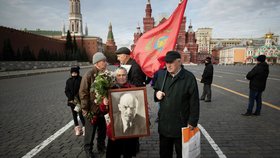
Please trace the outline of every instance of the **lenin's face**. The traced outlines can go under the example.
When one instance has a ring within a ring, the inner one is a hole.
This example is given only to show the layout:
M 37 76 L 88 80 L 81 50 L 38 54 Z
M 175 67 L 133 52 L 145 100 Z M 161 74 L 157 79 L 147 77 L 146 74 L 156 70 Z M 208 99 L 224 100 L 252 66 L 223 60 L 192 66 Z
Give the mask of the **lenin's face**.
M 134 119 L 136 112 L 136 99 L 133 95 L 128 93 L 129 94 L 125 94 L 121 96 L 120 101 L 118 105 L 119 109 L 121 113 L 122 118 L 126 121 L 130 122 Z

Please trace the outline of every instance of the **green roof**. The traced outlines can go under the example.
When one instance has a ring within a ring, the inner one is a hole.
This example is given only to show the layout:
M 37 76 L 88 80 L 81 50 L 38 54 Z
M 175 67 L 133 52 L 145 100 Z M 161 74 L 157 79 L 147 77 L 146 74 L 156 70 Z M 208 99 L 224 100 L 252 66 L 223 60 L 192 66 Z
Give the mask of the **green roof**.
M 39 30 L 41 29 L 33 30 L 29 30 L 25 29 L 24 31 L 39 35 L 46 36 L 61 36 L 62 35 L 62 31 L 58 31 L 46 30 Z
M 114 38 L 112 30 L 112 24 L 110 22 L 109 27 L 109 29 L 107 37 L 107 40 L 113 40 L 114 42 Z

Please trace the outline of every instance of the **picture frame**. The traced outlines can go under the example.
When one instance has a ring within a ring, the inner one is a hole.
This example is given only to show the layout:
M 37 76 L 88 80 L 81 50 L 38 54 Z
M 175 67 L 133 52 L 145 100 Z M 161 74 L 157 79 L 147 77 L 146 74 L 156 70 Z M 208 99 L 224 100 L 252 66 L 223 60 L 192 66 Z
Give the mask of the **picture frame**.
M 150 135 L 149 122 L 148 107 L 146 87 L 134 87 L 132 88 L 110 89 L 108 94 L 109 104 L 109 112 L 111 124 L 112 131 L 112 135 L 114 139 L 129 138 L 142 137 Z

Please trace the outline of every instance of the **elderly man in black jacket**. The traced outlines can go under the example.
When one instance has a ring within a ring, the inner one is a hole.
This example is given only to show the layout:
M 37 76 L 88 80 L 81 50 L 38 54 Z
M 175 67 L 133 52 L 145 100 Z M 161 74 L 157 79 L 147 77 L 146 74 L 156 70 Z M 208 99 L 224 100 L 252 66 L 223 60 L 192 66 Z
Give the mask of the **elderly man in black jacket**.
M 128 81 L 129 83 L 138 87 L 141 86 L 145 86 L 146 75 L 144 73 L 141 69 L 141 67 L 137 64 L 135 60 L 130 57 L 130 55 L 131 51 L 126 47 L 121 47 L 115 52 L 117 55 L 117 60 L 119 60 L 121 65 L 124 67 L 126 67 L 122 65 L 126 65 L 129 66 L 129 69 L 127 70 L 128 74 Z
M 199 118 L 199 97 L 197 84 L 195 76 L 187 70 L 182 66 L 181 58 L 179 53 L 175 51 L 169 51 L 166 55 L 165 59 L 166 63 L 166 70 L 160 70 L 164 73 L 158 73 L 158 77 L 155 83 L 154 90 L 154 99 L 156 102 L 160 101 L 160 108 L 158 114 L 159 121 L 158 122 L 158 130 L 160 137 L 160 158 L 172 158 L 174 145 L 177 157 L 178 158 L 182 157 L 182 146 L 181 127 L 189 127 L 192 129 L 197 126 Z
M 268 78 L 269 71 L 269 67 L 267 63 L 265 62 L 266 58 L 266 56 L 265 55 L 261 55 L 257 57 L 257 63 L 256 65 L 246 76 L 247 79 L 250 80 L 250 84 L 249 86 L 250 90 L 249 97 L 249 101 L 248 105 L 247 112 L 241 115 L 248 116 L 252 115 L 252 113 L 254 105 L 254 100 L 256 100 L 256 104 L 257 104 L 255 112 L 254 111 L 253 115 L 258 116 L 260 115 L 262 104 L 262 92 L 265 90 L 267 78 Z
M 201 97 L 200 99 L 205 101 L 206 102 L 211 102 L 211 86 L 213 79 L 213 66 L 211 62 L 211 58 L 209 57 L 208 56 L 205 60 L 205 67 L 204 71 L 202 75 L 201 83 L 204 83 L 202 96 Z

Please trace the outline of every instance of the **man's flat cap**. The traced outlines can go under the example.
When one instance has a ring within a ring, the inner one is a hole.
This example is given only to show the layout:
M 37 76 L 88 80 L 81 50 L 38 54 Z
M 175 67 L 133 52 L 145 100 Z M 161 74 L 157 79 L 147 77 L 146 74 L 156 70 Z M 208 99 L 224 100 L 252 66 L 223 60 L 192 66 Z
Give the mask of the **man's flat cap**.
M 114 53 L 119 54 L 125 54 L 130 55 L 131 51 L 126 47 L 122 47 L 120 48 Z
M 181 57 L 181 56 L 179 52 L 175 51 L 171 51 L 167 52 L 167 53 L 165 57 L 165 62 L 170 63 L 172 63 L 174 60 L 182 58 Z

